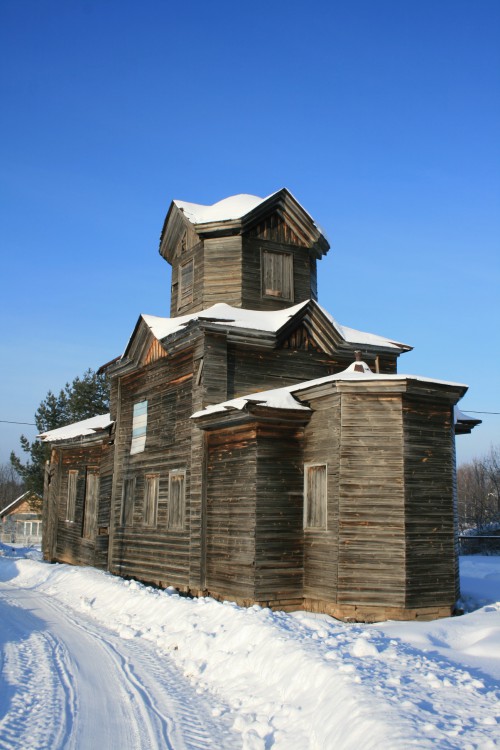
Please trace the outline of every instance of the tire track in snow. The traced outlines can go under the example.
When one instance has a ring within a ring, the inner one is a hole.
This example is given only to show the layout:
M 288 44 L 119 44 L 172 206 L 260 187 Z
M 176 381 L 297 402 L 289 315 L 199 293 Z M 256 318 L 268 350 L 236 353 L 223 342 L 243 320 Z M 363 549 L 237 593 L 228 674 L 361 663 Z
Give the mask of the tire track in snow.
M 144 705 L 148 707 L 148 717 L 152 711 L 156 718 L 166 743 L 161 745 L 167 750 L 176 750 L 181 747 L 187 750 L 201 750 L 212 747 L 223 750 L 227 745 L 220 736 L 220 728 L 210 714 L 208 704 L 201 710 L 206 702 L 195 690 L 175 665 L 171 664 L 168 655 L 159 652 L 153 645 L 140 640 L 119 638 L 114 632 L 96 628 L 95 621 L 83 615 L 85 626 L 72 611 L 64 610 L 65 616 L 74 626 L 92 634 L 112 656 L 126 679 L 124 684 L 134 703 L 138 705 L 142 713 Z M 161 711 L 149 697 L 160 689 L 163 699 L 159 705 L 167 705 L 172 709 L 172 700 L 178 704 L 174 722 L 171 715 Z M 228 750 L 234 750 L 242 740 L 238 734 L 227 743 Z M 53 607 L 56 612 L 60 612 L 61 605 L 49 599 L 47 605 Z M 154 737 L 150 736 L 149 743 L 146 747 L 154 747 Z M 135 666 L 136 661 L 142 669 L 139 675 Z M 126 657 L 122 652 L 124 647 L 129 652 Z M 177 730 L 176 725 L 181 726 L 181 731 Z
M 29 747 L 33 750 L 77 750 L 84 747 L 119 747 L 123 750 L 205 750 L 212 748 L 233 750 L 242 744 L 240 736 L 231 735 L 225 718 L 215 720 L 211 714 L 211 707 L 163 653 L 161 658 L 153 646 L 138 639 L 125 640 L 111 631 L 98 627 L 84 614 L 79 616 L 46 595 L 1 585 L 0 600 L 9 601 L 11 611 L 18 610 L 13 641 L 6 644 L 4 664 L 12 694 L 0 724 L 0 749 L 19 750 Z M 28 617 L 28 633 L 23 625 L 23 614 Z
M 64 747 L 66 737 L 71 728 L 71 724 L 75 709 L 74 694 L 67 680 L 61 680 L 61 675 L 65 676 L 65 670 L 61 666 L 60 649 L 46 633 L 34 632 L 23 640 L 8 643 L 4 651 L 2 675 L 10 695 L 10 700 L 0 724 L 0 748 L 7 750 L 17 747 L 30 748 L 34 750 L 45 750 L 49 747 Z M 53 723 L 53 715 L 61 717 L 61 722 Z

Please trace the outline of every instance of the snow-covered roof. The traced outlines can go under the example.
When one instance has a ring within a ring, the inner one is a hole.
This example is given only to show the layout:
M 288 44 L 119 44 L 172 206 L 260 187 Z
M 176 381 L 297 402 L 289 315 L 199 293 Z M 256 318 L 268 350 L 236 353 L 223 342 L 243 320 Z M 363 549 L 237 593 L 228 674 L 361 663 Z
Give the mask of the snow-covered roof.
M 247 404 L 256 404 L 278 409 L 310 411 L 310 409 L 302 404 L 291 395 L 296 386 L 294 385 L 271 390 L 254 393 L 238 398 L 233 399 L 214 405 L 208 406 L 204 409 L 194 413 L 191 418 L 195 419 L 209 414 L 233 410 L 243 410 Z
M 52 430 L 41 433 L 38 437 L 44 442 L 53 442 L 91 435 L 113 424 L 109 414 L 99 415 Z
M 288 194 L 310 219 L 312 223 L 328 242 L 327 235 L 323 229 L 311 216 L 287 188 L 283 188 L 270 194 L 264 198 L 250 194 L 237 194 L 223 199 L 211 205 L 198 204 L 186 201 L 174 200 L 173 204 L 182 211 L 186 217 L 193 225 L 206 224 L 213 222 L 231 221 L 243 218 L 260 205 L 281 194 Z
M 365 362 L 354 362 L 345 370 L 339 373 L 285 387 L 251 394 L 217 404 L 208 406 L 204 409 L 194 413 L 191 418 L 195 419 L 209 414 L 233 410 L 243 410 L 247 404 L 257 404 L 276 409 L 308 409 L 293 396 L 294 393 L 315 387 L 319 385 L 341 381 L 396 381 L 410 380 L 463 388 L 468 388 L 462 384 L 415 375 L 401 374 L 381 374 L 373 373 Z
M 6 515 L 18 505 L 31 496 L 35 496 L 41 500 L 41 496 L 30 490 L 28 490 L 14 500 L 2 509 L 0 511 L 0 517 Z
M 175 205 L 182 210 L 191 223 L 198 224 L 239 219 L 247 214 L 270 197 L 263 198 L 249 194 L 238 194 L 226 198 L 211 205 L 205 205 L 188 202 L 186 201 L 174 200 Z
M 233 307 L 225 303 L 218 303 L 205 310 L 182 316 L 171 318 L 165 318 L 147 315 L 141 316 L 152 331 L 156 338 L 160 340 L 179 331 L 191 321 L 198 320 L 224 324 L 226 326 L 266 332 L 276 332 L 303 307 L 308 304 L 307 300 L 292 307 L 276 311 L 267 311 L 251 310 Z
M 141 317 L 157 339 L 161 340 L 179 331 L 193 320 L 207 321 L 229 327 L 273 333 L 277 333 L 281 328 L 303 308 L 312 302 L 326 317 L 340 336 L 347 342 L 351 344 L 373 346 L 396 349 L 409 349 L 408 345 L 374 334 L 355 330 L 341 325 L 323 308 L 316 301 L 306 300 L 294 306 L 282 310 L 272 311 L 251 310 L 233 307 L 224 303 L 218 303 L 205 310 L 187 315 L 171 318 L 166 318 L 143 314 Z
M 318 306 L 326 317 L 328 318 L 334 327 L 346 342 L 354 344 L 360 344 L 401 349 L 409 349 L 410 347 L 402 342 L 398 342 L 376 334 L 361 331 L 348 327 L 342 325 L 335 320 L 328 311 L 318 304 Z
M 454 420 L 457 434 L 467 434 L 471 432 L 475 427 L 482 423 L 482 420 L 471 416 L 464 413 L 456 406 L 454 408 Z
M 482 420 L 476 418 L 466 414 L 460 410 L 456 405 L 454 408 L 455 422 L 471 422 L 480 423 Z

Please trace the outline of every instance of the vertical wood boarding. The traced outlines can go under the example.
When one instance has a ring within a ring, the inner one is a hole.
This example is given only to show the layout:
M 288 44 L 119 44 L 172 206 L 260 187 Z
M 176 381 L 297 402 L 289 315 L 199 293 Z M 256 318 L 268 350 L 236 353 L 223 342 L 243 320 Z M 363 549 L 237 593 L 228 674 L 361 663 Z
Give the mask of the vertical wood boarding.
M 405 531 L 403 441 L 403 421 L 400 395 L 364 393 L 341 393 L 341 426 L 342 436 L 340 449 L 338 602 L 342 604 L 405 607 Z
M 305 429 L 305 434 L 303 460 L 305 464 L 327 464 L 327 529 L 304 529 L 304 598 L 337 602 L 338 553 L 339 513 L 339 465 L 340 443 L 340 396 L 336 392 L 319 398 L 311 398 L 310 405 L 313 410 L 311 418 Z
M 258 602 L 272 606 L 277 602 L 284 608 L 297 608 L 302 605 L 303 589 L 303 499 L 302 448 L 303 430 L 282 425 L 259 425 L 257 432 L 255 507 L 255 597 Z
M 407 395 L 404 399 L 405 465 L 406 514 L 407 582 L 406 607 L 453 606 L 458 596 L 458 583 L 456 535 L 454 505 L 454 477 L 455 465 L 452 408 L 446 401 L 435 399 L 418 399 Z
M 251 601 L 255 600 L 256 472 L 257 449 L 255 424 L 242 427 L 225 429 L 208 434 L 207 478 L 206 565 L 206 585 L 209 593 L 220 598 L 231 597 Z

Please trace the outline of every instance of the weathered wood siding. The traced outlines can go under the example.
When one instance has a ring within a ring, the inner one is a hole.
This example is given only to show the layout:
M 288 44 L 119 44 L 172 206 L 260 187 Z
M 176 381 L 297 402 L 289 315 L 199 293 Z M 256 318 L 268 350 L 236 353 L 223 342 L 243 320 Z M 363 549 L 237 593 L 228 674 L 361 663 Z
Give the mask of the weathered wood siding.
M 51 453 L 50 462 L 46 467 L 44 479 L 44 496 L 42 508 L 42 548 L 43 558 L 51 563 L 55 559 L 57 539 L 58 535 L 58 511 L 60 487 L 61 476 L 60 465 L 60 452 L 52 448 Z
M 227 398 L 233 398 L 250 393 L 289 385 L 324 376 L 342 370 L 347 366 L 345 362 L 312 349 L 283 349 L 267 351 L 262 349 L 258 351 L 230 344 L 228 348 L 227 367 Z
M 405 522 L 407 583 L 406 602 L 407 607 L 453 606 L 458 596 L 458 588 L 454 490 L 455 475 L 454 440 L 451 405 L 436 398 L 420 399 L 407 395 L 404 399 L 403 411 L 404 419 L 405 488 L 406 500 Z
M 158 584 L 166 583 L 187 589 L 189 581 L 189 563 L 190 553 L 189 522 L 191 431 L 192 396 L 194 364 L 192 347 L 174 355 L 164 357 L 138 370 L 133 374 L 121 378 L 119 427 L 115 437 L 115 480 L 113 489 L 112 516 L 113 530 L 110 569 L 114 572 Z M 167 528 L 169 471 L 178 469 L 186 469 L 186 524 L 183 530 Z M 134 404 L 147 399 L 147 425 L 145 451 L 130 455 L 133 410 Z M 156 526 L 145 525 L 144 512 L 145 475 L 159 474 L 159 490 Z M 132 524 L 122 526 L 121 509 L 124 480 L 136 478 Z
M 191 431 L 190 460 L 191 481 L 190 490 L 190 549 L 189 572 L 189 589 L 195 592 L 205 589 L 206 567 L 206 477 L 206 460 L 204 436 L 191 420 L 189 426 Z M 217 403 L 225 400 L 227 396 L 226 383 L 226 368 L 227 364 L 226 341 L 223 336 L 205 334 L 197 338 L 194 352 L 195 372 L 192 393 L 192 412 L 202 409 L 204 405 Z
M 340 481 L 339 486 L 339 536 L 338 603 L 344 605 L 368 605 L 405 607 L 405 542 L 403 424 L 400 394 L 342 393 L 341 401 Z
M 316 260 L 306 247 L 256 239 L 239 235 L 223 237 L 213 237 L 194 240 L 192 235 L 187 234 L 180 249 L 176 254 L 172 266 L 171 305 L 171 317 L 202 310 L 221 302 L 240 308 L 271 310 L 280 309 L 311 298 L 317 300 L 317 275 Z M 285 299 L 265 295 L 262 286 L 262 254 L 265 250 L 291 256 L 293 268 L 293 293 Z M 194 266 L 194 277 L 192 297 L 184 303 L 179 297 L 180 270 L 192 259 Z
M 206 588 L 213 596 L 233 598 L 250 603 L 255 600 L 256 493 L 257 473 L 257 427 L 252 424 L 209 433 L 207 441 L 207 483 L 206 506 L 207 511 L 206 528 Z
M 203 301 L 204 279 L 204 252 L 203 243 L 194 233 L 188 232 L 185 239 L 185 243 L 176 255 L 175 259 L 172 265 L 171 282 L 171 317 L 176 317 L 200 310 L 204 307 Z M 181 272 L 181 268 L 191 261 L 193 262 L 193 280 L 192 293 L 187 302 L 183 302 L 179 296 L 179 284 Z
M 57 541 L 53 548 L 53 555 L 47 550 L 47 559 L 55 559 L 60 562 L 106 568 L 107 564 L 108 540 L 107 529 L 109 525 L 109 504 L 107 504 L 107 495 L 109 491 L 109 468 L 111 462 L 112 450 L 107 440 L 89 445 L 84 443 L 57 449 L 58 458 L 56 472 L 52 481 L 49 496 L 53 491 L 57 501 Z M 108 477 L 101 486 L 95 508 L 95 516 L 90 519 L 90 525 L 84 528 L 87 476 L 88 472 L 100 474 L 101 466 L 105 467 Z M 70 471 L 77 471 L 75 512 L 73 521 L 67 519 L 68 484 Z M 100 499 L 104 497 L 102 508 Z M 101 528 L 105 533 L 100 533 Z
M 339 514 L 340 413 L 340 395 L 335 393 L 311 399 L 310 405 L 313 411 L 310 421 L 305 430 L 303 460 L 304 464 L 327 464 L 327 530 L 313 529 L 304 529 L 304 598 L 337 602 L 337 593 Z
M 204 240 L 204 264 L 205 271 L 203 293 L 203 310 L 217 303 L 225 303 L 235 307 L 242 307 L 241 281 L 242 277 L 242 240 L 241 236 L 209 238 Z
M 257 469 L 255 493 L 255 597 L 257 601 L 282 608 L 296 608 L 302 604 L 303 588 L 303 538 L 302 521 L 303 517 L 302 430 L 272 424 L 259 426 L 257 433 Z

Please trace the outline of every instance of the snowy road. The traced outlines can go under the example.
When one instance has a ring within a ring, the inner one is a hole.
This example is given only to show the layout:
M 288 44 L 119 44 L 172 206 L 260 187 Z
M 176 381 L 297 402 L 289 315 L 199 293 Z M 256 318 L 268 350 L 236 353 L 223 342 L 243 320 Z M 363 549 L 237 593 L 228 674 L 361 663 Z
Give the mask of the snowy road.
M 500 559 L 475 556 L 461 561 L 462 601 L 468 615 L 429 622 L 388 622 L 371 625 L 341 623 L 323 615 L 301 612 L 287 614 L 256 606 L 245 608 L 204 597 L 189 600 L 172 589 L 160 590 L 88 568 L 46 564 L 0 544 L 0 750 L 133 750 L 137 748 L 187 750 L 406 750 L 500 750 Z
M 83 614 L 73 612 L 53 599 L 38 592 L 17 588 L 0 583 L 0 619 L 5 646 L 0 666 L 6 683 L 0 692 L 0 749 L 83 750 L 94 748 L 129 750 L 164 748 L 192 750 L 211 748 L 238 748 L 241 744 L 241 735 L 231 735 L 225 720 L 212 716 L 212 708 L 163 653 L 161 661 L 154 646 L 144 641 L 125 640 L 106 628 L 99 627 Z

